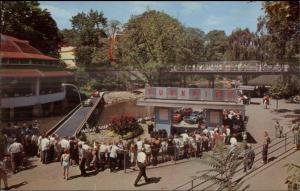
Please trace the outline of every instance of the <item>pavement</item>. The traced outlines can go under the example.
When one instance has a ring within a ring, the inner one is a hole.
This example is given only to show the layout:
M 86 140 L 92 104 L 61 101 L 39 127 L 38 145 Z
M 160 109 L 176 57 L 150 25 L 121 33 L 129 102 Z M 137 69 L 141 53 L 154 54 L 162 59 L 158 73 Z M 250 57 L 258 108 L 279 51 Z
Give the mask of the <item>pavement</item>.
M 201 159 L 192 159 L 188 161 L 183 161 L 179 164 L 173 164 L 170 162 L 163 167 L 157 168 L 147 169 L 147 175 L 153 180 L 148 184 L 144 184 L 143 179 L 139 182 L 144 185 L 134 188 L 133 183 L 139 171 L 132 171 L 125 174 L 123 170 L 116 173 L 110 173 L 108 170 L 101 172 L 94 176 L 86 177 L 78 177 L 80 172 L 78 167 L 70 167 L 70 174 L 71 180 L 67 181 L 63 179 L 62 168 L 59 163 L 53 163 L 46 165 L 42 165 L 36 157 L 32 162 L 36 166 L 31 169 L 25 170 L 13 175 L 9 179 L 9 186 L 13 185 L 13 189 L 30 190 L 119 190 L 171 190 L 187 182 L 195 177 L 200 175 L 199 171 L 207 169 L 207 166 L 201 162 Z M 276 118 L 284 127 L 284 132 L 291 130 L 288 126 L 293 118 L 290 116 L 299 116 L 293 112 L 299 109 L 299 105 L 295 104 L 288 104 L 281 100 L 279 102 L 279 112 L 274 112 L 276 104 L 275 100 L 271 100 L 270 109 L 264 109 L 261 104 L 252 104 L 246 107 L 246 113 L 249 117 L 249 121 L 247 127 L 248 131 L 257 143 L 252 145 L 255 147 L 262 144 L 263 136 L 263 131 L 268 131 L 271 139 L 275 137 L 275 130 L 273 126 Z M 291 151 L 280 157 L 276 151 L 273 156 L 277 156 L 269 165 L 256 171 L 245 178 L 246 182 L 250 184 L 250 190 L 286 190 L 288 186 L 284 183 L 287 175 L 286 170 L 283 165 L 289 162 L 293 162 L 300 165 L 300 151 L 293 152 Z M 262 99 L 252 99 L 252 102 L 260 103 Z

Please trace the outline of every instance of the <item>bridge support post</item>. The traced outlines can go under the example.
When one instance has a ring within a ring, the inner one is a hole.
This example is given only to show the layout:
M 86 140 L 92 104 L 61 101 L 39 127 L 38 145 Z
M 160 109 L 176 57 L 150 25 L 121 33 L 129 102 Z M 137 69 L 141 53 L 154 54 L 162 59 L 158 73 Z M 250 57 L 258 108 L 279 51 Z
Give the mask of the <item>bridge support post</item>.
M 247 75 L 243 75 L 242 77 L 242 81 L 243 85 L 248 85 L 248 76 Z
M 183 75 L 183 86 L 186 87 L 186 77 L 187 76 Z
M 215 77 L 213 76 L 209 78 L 209 88 L 214 88 L 215 86 Z
M 10 120 L 13 120 L 14 118 L 14 108 L 10 108 L 9 111 L 10 116 L 9 114 L 10 117 Z

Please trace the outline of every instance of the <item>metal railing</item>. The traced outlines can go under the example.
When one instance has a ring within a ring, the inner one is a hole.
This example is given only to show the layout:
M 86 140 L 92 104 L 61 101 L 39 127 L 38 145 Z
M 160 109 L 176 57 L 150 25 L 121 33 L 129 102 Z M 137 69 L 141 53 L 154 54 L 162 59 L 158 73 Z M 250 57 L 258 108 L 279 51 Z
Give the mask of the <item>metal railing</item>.
M 293 72 L 300 71 L 300 67 L 299 66 L 285 65 L 265 65 L 257 64 L 253 65 L 253 64 L 249 65 L 248 63 L 246 64 L 217 64 L 211 63 L 213 64 L 199 65 L 187 65 L 180 67 L 175 67 L 170 70 L 172 72 L 190 71 L 209 72 L 260 72 Z
M 80 108 L 81 104 L 79 104 L 73 109 L 58 122 L 49 130 L 46 132 L 47 137 L 48 136 L 52 134 L 54 132 L 55 132 L 56 129 L 67 120 L 68 120 L 69 117 Z
M 272 144 L 274 140 L 276 140 L 279 138 L 273 138 L 271 141 L 271 145 L 268 150 L 269 150 L 268 155 L 269 155 L 275 152 L 284 147 L 284 151 L 281 155 L 291 150 L 292 149 L 287 149 L 287 145 L 288 145 L 293 142 L 291 141 L 288 142 L 288 141 L 293 135 L 288 136 L 288 134 L 292 132 L 293 131 L 289 131 L 284 134 L 284 139 L 279 140 L 279 141 L 274 144 Z M 195 185 L 196 181 L 202 180 L 201 175 L 179 186 L 172 190 L 179 190 L 184 187 L 188 185 L 190 185 L 187 190 L 193 190 L 193 189 L 202 185 L 209 181 L 208 180 L 204 180 L 197 184 L 196 183 Z M 258 155 L 262 153 L 262 149 L 263 145 L 259 145 L 259 146 L 253 148 L 253 150 L 261 149 L 261 151 L 259 152 L 255 152 L 256 159 L 253 164 L 261 160 L 262 158 L 262 155 L 260 155 L 261 157 L 257 157 Z M 213 183 L 200 190 L 204 190 L 211 187 L 217 183 Z M 241 168 L 238 169 L 236 173 L 238 173 L 242 171 L 244 167 L 242 165 Z M 279 146 L 277 149 L 275 146 L 281 143 L 284 142 L 284 144 Z M 208 171 L 207 173 L 203 173 L 205 174 L 209 174 Z M 220 175 L 221 174 L 216 174 L 216 176 Z M 275 148 L 274 150 L 271 149 Z M 250 172 L 253 173 L 254 171 Z M 271 150 L 273 151 L 270 151 Z

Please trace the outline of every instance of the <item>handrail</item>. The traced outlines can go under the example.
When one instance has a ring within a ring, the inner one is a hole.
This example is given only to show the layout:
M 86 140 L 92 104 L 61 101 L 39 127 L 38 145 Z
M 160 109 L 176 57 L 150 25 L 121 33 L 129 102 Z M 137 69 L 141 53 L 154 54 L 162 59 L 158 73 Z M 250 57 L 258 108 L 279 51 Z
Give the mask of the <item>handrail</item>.
M 102 98 L 103 100 L 104 92 L 98 100 L 97 98 L 97 100 L 94 104 L 92 108 L 84 119 L 81 123 L 79 127 L 75 132 L 75 135 L 77 135 L 81 130 L 86 122 L 87 122 L 91 115 L 92 114 L 99 103 Z
M 198 177 L 191 180 L 179 186 L 172 190 L 176 190 L 188 184 L 192 184 L 193 186 L 187 190 L 192 190 L 192 189 L 201 185 L 207 182 L 209 180 L 205 180 L 200 183 L 196 185 L 193 185 L 193 182 L 201 178 L 201 176 L 198 176 Z M 281 140 L 278 142 L 270 146 L 269 149 L 270 150 L 276 145 L 294 136 L 287 136 L 288 132 L 289 133 L 293 131 L 291 130 L 285 133 L 285 139 Z M 270 154 L 278 150 L 283 147 L 287 147 L 285 146 L 289 144 L 292 142 L 287 142 L 289 143 L 286 143 L 275 150 L 268 153 Z M 258 146 L 254 148 L 252 149 L 255 150 L 259 148 L 263 147 L 263 144 Z M 256 156 L 263 152 L 261 151 L 257 153 L 255 153 L 255 157 Z M 262 157 L 259 158 L 254 161 L 255 162 L 256 162 L 262 158 Z M 271 142 L 278 138 L 276 137 L 272 139 Z M 243 168 L 242 166 L 241 169 L 237 170 L 237 172 L 241 171 Z M 216 183 L 214 183 L 209 186 L 210 187 Z M 203 174 L 207 174 L 209 173 L 205 173 Z M 219 175 L 218 173 L 216 176 Z M 284 154 L 286 152 L 285 150 Z
M 66 115 L 58 122 L 49 130 L 46 132 L 46 134 L 47 136 L 54 132 L 54 130 L 55 130 L 65 121 L 77 110 L 79 109 L 81 104 L 79 104 L 74 108 Z

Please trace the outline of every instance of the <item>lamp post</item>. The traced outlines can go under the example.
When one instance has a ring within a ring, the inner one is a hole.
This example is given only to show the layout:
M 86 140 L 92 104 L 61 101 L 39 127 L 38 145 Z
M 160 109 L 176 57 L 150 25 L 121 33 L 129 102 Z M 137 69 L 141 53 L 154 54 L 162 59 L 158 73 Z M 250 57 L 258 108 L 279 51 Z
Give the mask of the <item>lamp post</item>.
M 81 105 L 82 103 L 82 101 L 80 93 L 78 88 L 76 88 L 78 87 L 73 84 L 66 83 L 62 83 L 62 86 L 70 86 L 74 87 L 77 91 L 79 97 L 80 103 Z

